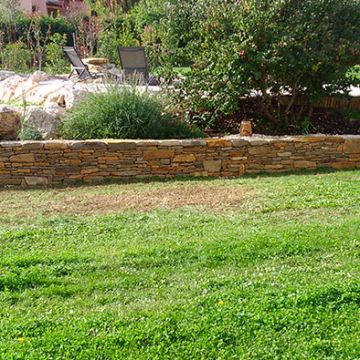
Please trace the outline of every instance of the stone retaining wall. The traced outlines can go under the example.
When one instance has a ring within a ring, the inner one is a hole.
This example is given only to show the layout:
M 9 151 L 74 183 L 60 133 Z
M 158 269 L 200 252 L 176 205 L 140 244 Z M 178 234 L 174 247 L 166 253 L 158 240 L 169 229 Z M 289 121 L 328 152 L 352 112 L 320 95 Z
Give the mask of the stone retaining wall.
M 360 168 L 360 136 L 299 136 L 295 137 L 284 137 L 218 138 L 194 140 L 151 140 L 147 141 L 139 140 L 62 141 L 20 142 L 0 142 L 0 185 L 31 186 L 60 185 L 78 182 L 99 182 L 110 179 L 141 178 L 154 176 L 167 177 L 179 175 L 196 176 L 213 176 L 236 177 L 252 173 L 294 171 L 301 169 L 332 168 L 336 169 L 353 168 Z

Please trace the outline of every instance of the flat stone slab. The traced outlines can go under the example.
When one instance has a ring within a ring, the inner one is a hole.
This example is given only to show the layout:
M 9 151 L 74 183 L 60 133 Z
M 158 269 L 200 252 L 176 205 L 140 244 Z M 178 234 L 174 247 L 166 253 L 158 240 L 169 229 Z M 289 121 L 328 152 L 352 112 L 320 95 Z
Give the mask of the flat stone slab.
M 81 60 L 86 64 L 95 65 L 105 65 L 109 63 L 109 59 L 105 58 L 96 57 L 92 57 L 90 58 L 85 58 Z
M 0 77 L 0 104 L 4 104 L 11 103 L 21 107 L 23 105 L 24 99 L 29 104 L 39 106 L 43 105 L 55 95 L 58 97 L 63 96 L 68 104 L 74 105 L 70 99 L 75 97 L 77 92 L 87 92 L 91 93 L 104 92 L 108 89 L 108 84 L 91 81 L 73 82 L 72 80 L 62 77 L 50 77 L 39 81 L 35 81 L 30 77 L 14 75 L 2 80 L 2 82 Z M 151 93 L 157 93 L 162 89 L 158 86 L 138 86 L 137 88 L 139 92 L 149 91 Z

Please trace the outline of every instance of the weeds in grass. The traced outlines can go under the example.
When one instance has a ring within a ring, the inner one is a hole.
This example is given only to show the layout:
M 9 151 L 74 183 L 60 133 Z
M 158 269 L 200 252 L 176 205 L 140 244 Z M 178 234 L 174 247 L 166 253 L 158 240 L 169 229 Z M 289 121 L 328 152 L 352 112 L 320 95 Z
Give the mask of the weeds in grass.
M 360 265 L 359 249 L 360 227 L 359 171 L 316 175 L 265 177 L 190 183 L 200 192 L 213 191 L 224 186 L 242 194 L 252 189 L 249 205 L 242 210 L 205 211 L 197 206 L 149 209 L 140 211 L 113 208 L 109 213 L 82 214 L 79 218 L 63 211 L 56 215 L 24 220 L 22 226 L 10 227 L 4 226 L 14 209 L 11 205 L 22 199 L 35 214 L 56 197 L 61 203 L 65 196 L 65 189 L 0 192 L 1 206 L 9 211 L 0 217 L 0 359 L 18 358 L 35 359 L 61 358 L 66 359 L 228 359 L 232 358 L 255 359 L 279 358 L 334 359 L 340 358 L 355 359 L 360 355 L 359 343 Z M 73 188 L 70 192 L 75 203 L 86 194 L 96 197 L 129 192 L 151 194 L 155 196 L 176 190 L 176 195 L 187 194 L 189 184 L 181 180 L 168 183 L 113 185 Z

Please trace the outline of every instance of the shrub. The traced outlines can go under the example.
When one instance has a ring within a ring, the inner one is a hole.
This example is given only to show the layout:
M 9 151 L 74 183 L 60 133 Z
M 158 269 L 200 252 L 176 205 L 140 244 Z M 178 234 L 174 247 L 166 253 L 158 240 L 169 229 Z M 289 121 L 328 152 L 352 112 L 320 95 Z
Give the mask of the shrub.
M 105 30 L 99 33 L 99 45 L 97 53 L 97 56 L 102 57 L 108 58 L 111 63 L 118 64 L 119 62 L 119 58 L 117 50 L 118 42 L 117 35 L 114 29 Z
M 113 87 L 104 93 L 91 93 L 79 102 L 73 109 L 66 113 L 62 127 L 62 134 L 64 138 L 75 139 L 112 138 L 147 139 L 151 138 L 155 139 L 201 137 L 200 131 L 193 129 L 170 114 L 164 111 L 164 106 L 158 98 L 145 92 L 140 94 L 134 88 L 120 87 Z
M 79 23 L 87 23 L 86 28 L 77 25 L 77 39 L 78 47 L 84 51 L 89 50 L 91 55 L 96 52 L 97 56 L 108 57 L 112 63 L 119 63 L 116 46 L 131 46 L 138 45 L 138 39 L 134 30 L 133 23 L 128 15 L 129 11 L 139 0 L 128 0 L 126 1 L 110 1 L 105 3 L 104 1 L 86 1 L 91 13 L 96 15 L 88 18 L 87 21 Z
M 260 94 L 257 109 L 258 114 L 277 126 L 286 126 L 290 118 L 300 121 L 311 113 L 311 102 L 325 95 L 329 95 L 342 91 L 346 92 L 352 78 L 347 75 L 347 70 L 358 62 L 360 51 L 360 2 L 356 0 L 306 0 L 302 1 L 288 0 L 250 0 L 244 1 L 188 0 L 177 6 L 176 11 L 180 13 L 187 13 L 189 21 L 197 25 L 189 28 L 191 41 L 185 46 L 195 63 L 194 69 L 177 94 L 177 101 L 188 113 L 191 118 L 206 125 L 217 117 L 229 116 L 235 113 L 239 108 L 242 96 L 249 96 L 254 90 Z M 300 109 L 294 106 L 300 97 L 306 100 Z M 288 95 L 287 99 L 283 98 L 284 90 Z
M 358 66 L 353 67 L 350 69 L 349 70 L 348 74 L 347 74 L 349 78 L 350 78 L 352 83 L 357 84 L 357 86 L 360 86 L 360 65 L 356 65 Z
M 18 135 L 19 140 L 23 140 L 21 141 L 28 140 L 41 140 L 43 139 L 41 133 L 31 125 L 25 122 L 23 125 L 21 130 Z
M 131 22 L 129 17 L 125 15 L 116 19 L 112 19 L 108 20 L 103 24 L 103 28 L 100 32 L 98 36 L 99 37 L 98 46 L 97 56 L 107 57 L 112 63 L 119 64 L 119 58 L 117 48 L 119 46 L 139 46 L 139 41 L 136 39 L 134 31 L 133 31 Z
M 21 13 L 15 12 L 9 19 L 0 12 L 0 51 L 4 68 L 25 71 L 29 69 L 30 65 L 42 69 L 45 52 L 45 48 L 49 44 L 49 48 L 52 58 L 50 61 L 52 69 L 63 67 L 63 56 L 62 54 L 57 57 L 58 49 L 55 49 L 55 44 L 63 46 L 68 44 L 72 44 L 72 37 L 75 27 L 65 18 L 60 16 L 56 18 L 49 16 L 41 16 L 37 14 L 32 16 L 27 16 Z M 8 53 L 3 54 L 3 46 L 9 46 Z M 29 53 L 31 57 L 29 61 L 28 56 Z M 9 9 L 13 12 L 13 7 Z M 11 2 L 14 0 L 5 0 Z M 49 42 L 50 38 L 54 40 Z
M 72 42 L 72 36 L 76 29 L 74 25 L 65 17 L 61 16 L 54 17 L 50 16 L 41 16 L 40 19 L 40 23 L 41 29 L 44 35 L 45 35 L 50 27 L 51 35 L 58 34 L 64 35 L 70 45 Z
M 146 47 L 150 66 L 153 68 L 188 65 L 191 61 L 188 52 L 183 51 L 185 46 L 189 41 L 188 36 L 191 32 L 188 30 L 193 26 L 191 17 L 189 17 L 187 12 L 180 11 L 186 7 L 181 6 L 182 1 L 178 0 L 148 0 L 141 1 L 132 9 L 131 14 L 134 23 L 135 29 L 140 39 L 142 44 Z
M 76 29 L 74 25 L 65 17 L 59 15 L 55 18 L 51 16 L 45 15 L 38 15 L 39 19 L 39 27 L 43 38 L 47 35 L 50 28 L 50 36 L 58 33 L 66 36 L 70 45 L 72 42 L 72 36 Z M 28 32 L 34 17 L 23 14 L 17 18 L 16 24 L 17 34 L 16 33 L 17 38 L 21 38 L 24 34 Z
M 65 34 L 61 35 L 62 34 L 54 34 L 50 39 L 49 43 L 45 45 L 46 64 L 46 71 L 52 74 L 60 74 L 64 73 L 69 72 L 69 66 L 68 62 L 65 58 L 63 49 L 66 44 L 67 39 Z
M 31 17 L 20 12 L 14 16 L 13 16 L 11 25 L 7 19 L 4 19 L 4 14 L 0 14 L 0 31 L 3 31 L 7 35 L 5 38 L 6 42 L 13 42 L 22 39 L 24 35 L 28 32 L 32 21 Z M 58 33 L 62 35 L 66 35 L 69 45 L 72 44 L 72 36 L 76 29 L 74 25 L 67 18 L 60 16 L 54 18 L 50 16 L 40 16 L 40 20 L 39 20 L 42 36 L 45 36 L 48 32 L 50 28 L 51 35 Z
M 22 12 L 19 9 L 20 4 L 20 0 L 0 0 L 0 32 L 4 34 L 4 39 L 6 43 L 10 42 L 14 42 L 19 39 L 16 37 L 18 29 L 17 25 L 19 21 L 22 16 Z
M 2 68 L 8 70 L 12 70 L 22 72 L 26 72 L 30 70 L 31 66 L 31 54 L 30 50 L 26 47 L 24 43 L 20 41 L 6 45 L 1 55 L 1 60 Z

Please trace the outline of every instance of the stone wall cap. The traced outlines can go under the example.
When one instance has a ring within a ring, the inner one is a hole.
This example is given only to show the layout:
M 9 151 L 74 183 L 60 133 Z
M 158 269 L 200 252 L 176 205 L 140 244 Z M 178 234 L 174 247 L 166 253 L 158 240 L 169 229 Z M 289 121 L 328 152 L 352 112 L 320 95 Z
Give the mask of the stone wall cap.
M 276 142 L 301 142 L 312 141 L 317 142 L 331 140 L 360 140 L 360 135 L 344 134 L 346 135 L 335 135 L 317 134 L 286 136 L 271 136 L 256 134 L 254 136 L 248 137 L 236 135 L 198 139 L 166 139 L 162 140 L 152 139 L 100 139 L 78 140 L 57 140 L 27 141 L 0 141 L 0 147 L 9 148 L 23 146 L 54 144 L 66 144 L 74 148 L 78 147 L 89 146 L 101 147 L 110 144 L 134 144 L 138 146 L 156 146 L 160 145 L 169 146 L 204 146 L 208 143 L 220 143 L 222 141 L 229 141 L 235 144 L 247 143 L 253 145 L 259 145 L 262 141 L 264 144 Z
M 203 139 L 167 139 L 161 140 L 149 139 L 145 139 L 143 140 L 133 140 L 133 142 L 137 145 L 141 146 L 142 145 L 153 145 L 172 146 L 205 146 L 207 142 Z
M 206 146 L 207 143 L 205 139 L 184 139 L 180 140 L 177 140 L 181 146 Z
M 108 138 L 110 139 L 100 139 L 96 141 L 101 141 L 107 144 L 126 144 L 145 145 L 157 145 L 163 141 L 167 141 L 167 140 L 147 139 L 112 139 Z
M 360 135 L 354 135 L 348 134 L 350 135 L 343 135 L 339 136 L 341 137 L 345 140 L 360 140 Z
M 23 142 L 17 141 L 4 141 L 0 142 L 0 147 L 6 148 L 21 147 L 23 144 Z
M 112 143 L 116 144 L 121 143 L 134 143 L 138 140 L 134 139 L 98 139 L 93 141 L 99 141 L 103 142 L 107 144 L 112 144 Z M 92 140 L 88 140 L 86 141 L 90 141 Z
M 25 149 L 33 150 L 38 149 L 42 149 L 44 148 L 44 144 L 43 142 L 29 141 L 22 141 L 21 144 L 22 148 Z
M 94 140 L 85 140 L 83 141 L 72 141 L 68 143 L 69 147 L 69 148 L 74 149 L 97 148 L 106 147 L 106 143 L 102 141 Z
M 161 145 L 162 142 L 161 140 L 149 140 L 146 139 L 142 140 L 133 140 L 133 143 L 137 145 L 138 146 L 154 146 Z M 167 141 L 168 140 L 163 140 L 163 141 Z

